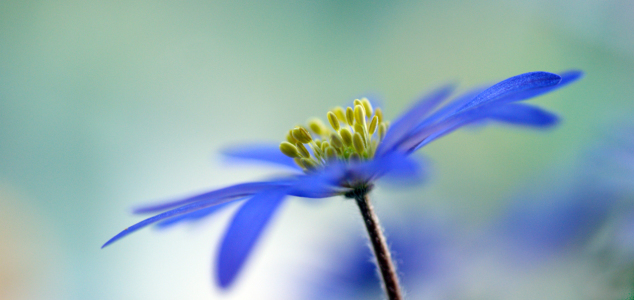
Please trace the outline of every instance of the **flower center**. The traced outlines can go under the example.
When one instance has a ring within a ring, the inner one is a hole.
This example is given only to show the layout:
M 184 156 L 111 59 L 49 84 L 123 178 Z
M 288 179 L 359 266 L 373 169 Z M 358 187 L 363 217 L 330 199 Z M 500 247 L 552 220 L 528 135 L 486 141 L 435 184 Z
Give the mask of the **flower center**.
M 313 170 L 323 166 L 332 161 L 341 161 L 345 162 L 367 160 L 372 159 L 379 144 L 384 137 L 390 122 L 383 121 L 383 115 L 380 108 L 374 109 L 367 98 L 355 99 L 353 106 L 344 108 L 336 107 L 327 113 L 327 119 L 332 128 L 328 128 L 319 118 L 309 118 L 307 127 L 297 126 L 289 131 L 284 142 L 280 144 L 280 151 L 290 157 L 305 171 Z

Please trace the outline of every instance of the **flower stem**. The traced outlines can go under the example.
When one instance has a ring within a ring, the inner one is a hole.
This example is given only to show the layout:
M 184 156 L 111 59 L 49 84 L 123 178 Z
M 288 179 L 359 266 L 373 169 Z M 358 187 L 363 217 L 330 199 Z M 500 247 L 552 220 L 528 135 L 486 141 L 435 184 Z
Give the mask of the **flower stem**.
M 366 193 L 357 193 L 354 197 L 362 215 L 377 262 L 377 265 L 380 271 L 385 291 L 389 300 L 401 300 L 402 298 L 395 266 L 393 262 L 384 236 L 377 217 Z

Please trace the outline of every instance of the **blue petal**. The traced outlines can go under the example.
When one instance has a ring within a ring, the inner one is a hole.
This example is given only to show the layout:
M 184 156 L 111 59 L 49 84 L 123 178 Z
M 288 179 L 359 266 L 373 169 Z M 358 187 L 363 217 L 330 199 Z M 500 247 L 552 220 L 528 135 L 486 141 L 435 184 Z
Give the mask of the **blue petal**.
M 127 228 L 106 242 L 101 248 L 103 248 L 116 241 L 142 228 L 154 223 L 165 219 L 190 213 L 198 210 L 207 208 L 214 205 L 220 204 L 225 202 L 213 201 L 201 201 L 199 202 L 193 203 L 162 213 L 146 219 Z
M 445 85 L 431 92 L 418 101 L 402 115 L 393 122 L 383 140 L 377 149 L 376 153 L 380 156 L 395 146 L 399 141 L 410 133 L 410 131 L 420 123 L 422 118 L 449 96 L 454 89 L 454 85 Z
M 477 119 L 473 111 L 468 111 L 465 113 L 453 116 L 435 124 L 420 129 L 413 135 L 409 137 L 399 144 L 399 149 L 405 152 L 410 153 L 417 150 L 430 142 L 451 132 Z
M 350 164 L 348 168 L 348 177 L 353 180 L 370 181 L 377 179 L 387 174 L 391 174 L 393 176 L 402 176 L 402 177 L 415 175 L 423 169 L 416 160 L 403 153 L 397 152 L 392 152 L 380 157 L 376 157 L 372 160 L 364 162 Z
M 486 112 L 486 117 L 493 120 L 511 124 L 538 127 L 548 127 L 556 125 L 558 122 L 558 117 L 554 114 L 534 106 L 523 104 L 509 104 L 500 106 L 493 107 Z
M 279 148 L 279 144 L 253 144 L 251 145 L 242 145 L 224 149 L 222 153 L 226 156 L 233 158 L 258 161 L 280 165 L 297 170 L 301 170 L 293 160 L 293 159 L 283 154 Z
M 428 175 L 429 163 L 421 157 L 410 155 L 408 157 L 409 161 L 398 165 L 392 170 L 381 177 L 381 182 L 394 186 L 407 186 L 420 184 L 424 182 Z
M 180 200 L 140 207 L 134 210 L 134 213 L 140 214 L 141 213 L 151 213 L 173 208 L 189 203 L 201 201 L 220 201 L 232 198 L 238 198 L 254 194 L 263 190 L 278 186 L 282 186 L 289 183 L 284 183 L 281 181 L 268 181 L 266 182 L 256 182 L 244 183 L 231 186 L 212 191 Z
M 547 88 L 557 85 L 562 79 L 559 75 L 546 72 L 531 72 L 512 77 L 502 81 L 492 86 L 481 93 L 472 100 L 456 110 L 455 114 L 459 113 L 472 108 L 483 105 L 488 104 L 504 102 L 518 101 L 530 98 L 548 91 Z
M 412 132 L 415 132 L 426 127 L 427 126 L 441 120 L 445 119 L 449 116 L 453 114 L 461 107 L 472 100 L 478 95 L 488 88 L 488 86 L 484 87 L 480 87 L 474 88 L 462 94 L 453 100 L 436 111 L 431 115 L 420 122 Z
M 235 215 L 226 233 L 221 246 L 217 262 L 219 283 L 222 288 L 226 288 L 232 283 L 242 266 L 265 226 L 279 206 L 287 193 L 283 190 L 276 190 L 259 193 L 245 203 Z
M 583 76 L 583 72 L 578 70 L 571 70 L 560 74 L 561 80 L 559 84 L 543 88 L 534 89 L 528 90 L 518 94 L 513 98 L 503 101 L 505 102 L 528 99 L 539 96 L 553 91 L 557 89 L 561 88 L 582 78 Z
M 230 203 L 235 202 L 233 201 L 224 203 L 198 210 L 185 214 L 170 218 L 159 223 L 155 226 L 161 229 L 167 228 L 179 223 L 186 221 L 194 222 L 206 217 L 220 210 L 225 207 Z
M 315 172 L 304 175 L 298 176 L 291 182 L 288 194 L 294 196 L 308 198 L 324 198 L 333 196 L 341 193 L 340 182 L 344 179 L 346 170 L 345 164 L 341 164 L 336 162 L 332 162 L 326 167 Z
M 548 127 L 556 124 L 558 120 L 557 116 L 553 114 L 532 106 L 521 104 L 506 104 L 497 106 L 493 105 L 464 111 L 434 125 L 419 131 L 415 136 L 409 138 L 402 146 L 407 151 L 412 152 L 417 150 L 433 141 L 454 131 L 465 125 L 488 118 L 498 121 L 519 125 L 539 127 Z
M 583 78 L 584 74 L 583 71 L 577 70 L 570 70 L 562 73 L 560 75 L 562 78 L 561 82 L 557 85 L 557 88 L 560 88 L 578 80 L 582 78 Z
M 430 142 L 474 121 L 481 120 L 498 107 L 510 102 L 524 100 L 553 90 L 559 87 L 558 83 L 570 84 L 582 76 L 581 71 L 570 71 L 563 74 L 563 78 L 556 74 L 544 72 L 531 72 L 512 77 L 498 83 L 483 91 L 473 99 L 451 113 L 445 115 L 435 124 L 423 123 L 427 126 L 419 127 L 398 145 L 402 150 L 412 152 L 422 147 Z M 539 116 L 546 127 L 549 122 L 556 122 L 555 116 L 548 117 L 545 112 L 541 113 L 531 109 L 534 119 L 529 118 L 529 109 L 522 109 L 525 116 L 516 118 L 516 124 L 532 121 L 536 124 L 522 124 L 537 126 Z M 510 122 L 511 117 L 507 116 Z M 502 119 L 501 115 L 497 116 Z

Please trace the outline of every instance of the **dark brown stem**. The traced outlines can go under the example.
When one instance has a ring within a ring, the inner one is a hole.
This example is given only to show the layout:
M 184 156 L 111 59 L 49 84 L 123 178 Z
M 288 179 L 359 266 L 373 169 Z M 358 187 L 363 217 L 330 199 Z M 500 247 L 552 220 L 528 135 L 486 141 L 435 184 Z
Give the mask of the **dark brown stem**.
M 385 291 L 389 300 L 401 300 L 402 298 L 395 266 L 393 262 L 384 236 L 377 217 L 366 193 L 356 193 L 354 197 L 359 208 L 362 216 L 372 245 L 373 251 L 377 260 L 377 265 L 380 271 Z

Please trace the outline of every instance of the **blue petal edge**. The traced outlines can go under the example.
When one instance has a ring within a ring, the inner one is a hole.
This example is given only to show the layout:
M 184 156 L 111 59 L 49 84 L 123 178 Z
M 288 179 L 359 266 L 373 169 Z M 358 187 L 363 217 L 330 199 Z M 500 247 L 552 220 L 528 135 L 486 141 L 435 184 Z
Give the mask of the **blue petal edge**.
M 286 184 L 281 181 L 267 181 L 263 182 L 251 182 L 238 184 L 215 190 L 180 200 L 145 206 L 140 207 L 133 210 L 134 214 L 153 213 L 173 208 L 190 203 L 201 201 L 206 201 L 219 200 L 231 198 L 236 198 L 251 195 L 274 186 L 280 186 Z
M 539 89 L 554 86 L 560 83 L 562 79 L 559 75 L 553 73 L 543 72 L 529 72 L 512 77 L 495 84 L 481 93 L 472 100 L 455 111 L 454 115 L 475 107 L 500 101 L 506 102 L 523 100 L 536 95 L 530 93 L 524 93 L 535 89 Z
M 195 222 L 200 220 L 210 215 L 219 211 L 230 203 L 233 203 L 234 201 L 224 203 L 194 211 L 189 213 L 170 218 L 160 222 L 156 224 L 156 228 L 163 229 L 169 228 L 177 224 L 184 222 Z M 239 198 L 235 200 L 240 200 Z
M 192 203 L 157 215 L 146 219 L 131 226 L 125 229 L 103 244 L 101 248 L 103 248 L 124 237 L 138 230 L 156 222 L 169 218 L 185 214 L 202 209 L 204 209 L 214 205 L 221 204 L 216 201 L 202 201 L 200 202 Z
M 541 128 L 550 127 L 556 125 L 560 119 L 554 114 L 538 107 L 524 104 L 516 104 L 514 103 L 492 108 L 486 113 L 486 118 L 501 122 L 517 125 L 529 126 Z
M 382 155 L 392 148 L 413 129 L 416 125 L 420 123 L 420 120 L 451 94 L 455 88 L 455 84 L 449 84 L 434 90 L 424 96 L 402 115 L 393 122 L 380 145 L 376 151 L 377 155 Z
M 225 288 L 229 287 L 244 264 L 245 261 L 262 232 L 264 228 L 280 205 L 286 194 L 285 190 L 275 190 L 273 191 L 268 191 L 257 194 L 243 205 L 235 215 L 225 235 L 221 245 L 217 263 L 218 279 L 220 287 Z

